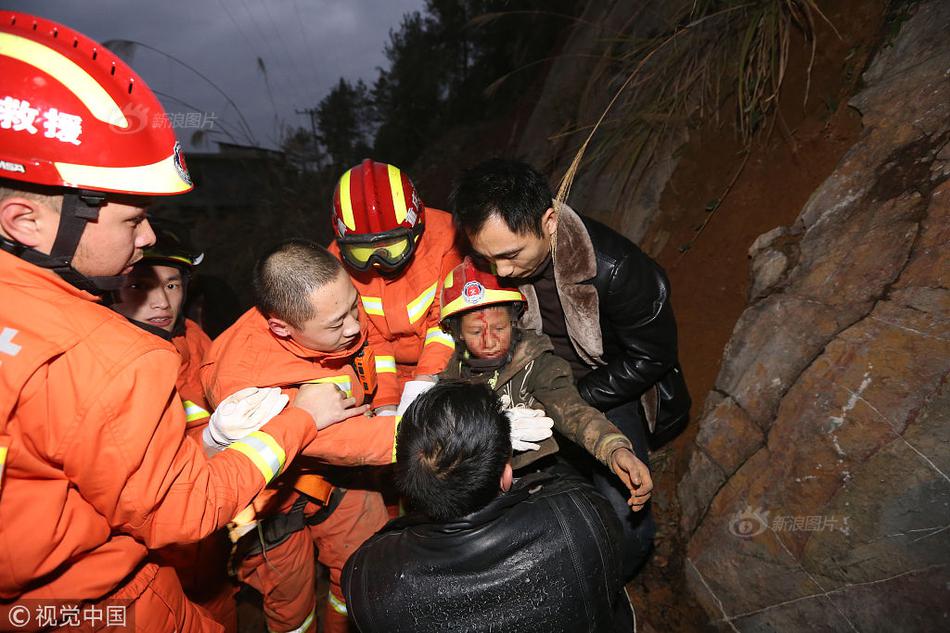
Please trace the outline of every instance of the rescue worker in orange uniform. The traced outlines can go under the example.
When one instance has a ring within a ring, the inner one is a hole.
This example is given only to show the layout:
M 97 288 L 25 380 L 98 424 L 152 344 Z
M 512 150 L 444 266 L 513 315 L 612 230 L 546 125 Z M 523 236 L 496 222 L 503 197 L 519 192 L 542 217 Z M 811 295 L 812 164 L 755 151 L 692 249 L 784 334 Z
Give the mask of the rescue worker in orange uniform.
M 276 419 L 208 461 L 184 433 L 185 413 L 175 387 L 180 358 L 170 344 L 144 332 L 98 302 L 98 295 L 116 288 L 155 237 L 143 211 L 149 196 L 182 194 L 192 188 L 174 133 L 169 128 L 134 125 L 133 114 L 164 115 L 163 109 L 148 87 L 125 63 L 100 44 L 60 24 L 22 13 L 0 10 L 0 452 L 0 622 L 22 622 L 39 600 L 94 608 L 100 619 L 122 615 L 128 629 L 139 631 L 221 631 L 221 627 L 185 598 L 174 570 L 147 561 L 147 549 L 205 538 L 254 498 L 331 419 L 326 414 L 341 399 L 324 388 L 306 392 Z
M 238 577 L 262 593 L 268 629 L 279 633 L 316 631 L 314 543 L 319 561 L 329 569 L 330 583 L 324 630 L 334 633 L 350 630 L 340 583 L 342 568 L 351 553 L 386 522 L 388 517 L 380 493 L 339 484 L 354 473 L 338 466 L 389 465 L 394 459 L 395 418 L 391 416 L 358 416 L 324 431 L 305 450 L 293 469 L 274 484 L 266 501 L 263 495 L 255 502 L 253 511 L 236 518 L 233 534 L 242 535 L 236 545 Z M 277 246 L 260 259 L 254 270 L 254 286 L 257 304 L 215 340 L 200 375 L 212 405 L 222 396 L 245 387 L 280 387 L 292 398 L 301 383 L 333 383 L 348 397 L 347 403 L 365 410 L 377 387 L 372 349 L 367 343 L 367 323 L 355 289 L 339 261 L 324 248 L 302 240 L 293 240 Z
M 164 221 L 150 220 L 157 241 L 134 266 L 121 288 L 114 293 L 113 308 L 133 323 L 173 344 L 181 357 L 176 384 L 186 414 L 186 433 L 200 444 L 203 432 L 210 418 L 210 407 L 205 398 L 199 375 L 200 364 L 211 346 L 211 340 L 195 322 L 185 317 L 184 306 L 193 269 L 204 257 L 188 243 L 183 229 Z M 237 633 L 236 585 L 227 573 L 230 544 L 225 530 L 220 530 L 196 543 L 170 546 L 153 553 L 153 559 L 175 568 L 188 598 L 208 610 L 214 619 L 224 626 L 226 633 Z
M 367 159 L 343 174 L 334 192 L 332 222 L 335 238 L 329 249 L 345 263 L 370 322 L 370 342 L 375 350 L 379 387 L 373 404 L 375 408 L 396 406 L 401 400 L 408 381 L 429 381 L 445 367 L 454 350 L 454 342 L 439 326 L 439 296 L 443 279 L 462 259 L 456 245 L 454 225 L 450 213 L 425 206 L 408 176 L 395 166 Z

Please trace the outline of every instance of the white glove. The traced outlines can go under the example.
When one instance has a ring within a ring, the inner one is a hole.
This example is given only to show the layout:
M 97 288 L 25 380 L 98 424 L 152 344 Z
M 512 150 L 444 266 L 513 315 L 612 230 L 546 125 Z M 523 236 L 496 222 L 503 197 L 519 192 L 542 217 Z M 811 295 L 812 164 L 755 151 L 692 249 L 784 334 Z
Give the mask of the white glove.
M 554 422 L 552 418 L 546 416 L 543 410 L 528 408 L 520 406 L 503 411 L 511 423 L 511 436 L 512 448 L 516 451 L 539 450 L 541 446 L 536 443 L 552 437 Z
M 206 455 L 211 456 L 225 449 L 232 443 L 256 431 L 282 411 L 289 401 L 289 397 L 283 394 L 279 388 L 263 388 L 249 387 L 241 390 L 225 398 L 210 417 L 210 421 L 203 433 L 203 441 Z
M 402 416 L 415 399 L 433 387 L 437 383 L 423 380 L 411 380 L 405 383 L 399 404 L 396 411 L 396 416 Z

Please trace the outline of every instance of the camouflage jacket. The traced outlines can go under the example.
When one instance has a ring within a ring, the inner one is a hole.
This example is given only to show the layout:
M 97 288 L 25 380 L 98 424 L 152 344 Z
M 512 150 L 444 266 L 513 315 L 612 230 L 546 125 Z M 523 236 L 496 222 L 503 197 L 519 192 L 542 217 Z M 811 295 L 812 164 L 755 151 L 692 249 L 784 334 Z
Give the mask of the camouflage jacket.
M 574 383 L 569 363 L 554 354 L 553 347 L 547 336 L 523 330 L 509 363 L 495 372 L 475 373 L 462 361 L 458 347 L 445 370 L 439 375 L 440 379 L 457 379 L 490 384 L 509 408 L 522 406 L 544 410 L 554 421 L 556 431 L 564 438 L 577 444 L 609 468 L 609 459 L 614 450 L 621 448 L 633 449 L 628 438 L 598 410 L 582 399 Z M 557 441 L 553 437 L 541 443 L 541 450 L 516 453 L 511 464 L 516 470 L 558 450 Z

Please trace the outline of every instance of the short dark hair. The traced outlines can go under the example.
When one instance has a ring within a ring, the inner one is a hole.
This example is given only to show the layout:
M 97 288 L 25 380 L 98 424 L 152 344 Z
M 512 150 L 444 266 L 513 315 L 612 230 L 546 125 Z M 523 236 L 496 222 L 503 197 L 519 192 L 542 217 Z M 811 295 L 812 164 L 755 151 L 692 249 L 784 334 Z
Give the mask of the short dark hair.
M 510 423 L 502 411 L 498 396 L 486 385 L 450 381 L 440 383 L 416 399 L 406 412 L 399 426 L 397 437 L 396 485 L 401 494 L 408 499 L 413 508 L 438 521 L 456 519 L 481 509 L 498 495 L 501 476 L 511 455 Z
M 476 234 L 482 227 L 487 219 L 496 214 L 504 220 L 511 231 L 518 234 L 532 233 L 538 236 L 542 235 L 541 218 L 547 209 L 551 207 L 553 195 L 545 177 L 528 164 L 520 161 L 495 158 L 483 162 L 464 172 L 456 182 L 451 197 L 454 218 L 457 228 L 468 235 Z
M 325 248 L 311 241 L 299 239 L 291 239 L 272 247 L 256 263 L 253 273 L 253 286 L 257 308 L 266 317 L 276 317 L 297 328 L 314 316 L 310 298 L 312 292 L 335 280 L 343 270 L 341 263 Z

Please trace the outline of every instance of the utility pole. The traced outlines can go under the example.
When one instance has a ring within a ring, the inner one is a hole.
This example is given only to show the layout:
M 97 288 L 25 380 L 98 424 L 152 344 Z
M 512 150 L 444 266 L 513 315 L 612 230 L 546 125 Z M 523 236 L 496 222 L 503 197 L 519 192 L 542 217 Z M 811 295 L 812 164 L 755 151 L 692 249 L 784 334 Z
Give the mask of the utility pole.
M 308 115 L 310 122 L 313 136 L 315 141 L 317 140 L 317 133 L 315 119 L 315 115 L 317 112 L 317 108 L 307 108 L 302 110 L 298 109 L 294 109 L 296 113 L 302 115 Z
M 318 150 L 318 137 L 315 116 L 317 112 L 317 108 L 306 108 L 302 110 L 295 108 L 295 112 L 300 115 L 306 115 L 309 117 L 312 133 L 312 152 L 313 150 L 312 160 L 318 167 L 321 163 L 320 156 Z

